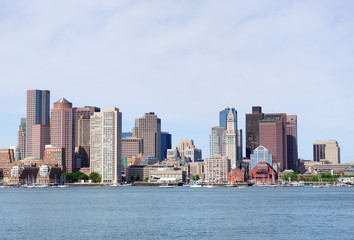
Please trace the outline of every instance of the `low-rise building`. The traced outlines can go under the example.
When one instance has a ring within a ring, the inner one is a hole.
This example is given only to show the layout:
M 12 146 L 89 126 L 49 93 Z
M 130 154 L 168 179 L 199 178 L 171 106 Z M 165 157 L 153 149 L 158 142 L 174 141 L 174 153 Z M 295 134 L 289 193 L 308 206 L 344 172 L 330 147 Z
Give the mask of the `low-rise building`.
M 277 179 L 277 175 L 275 171 L 272 167 L 272 166 L 265 162 L 259 162 L 252 170 L 250 173 L 250 180 L 253 182 L 273 182 Z
M 230 169 L 232 170 L 228 173 L 227 180 L 230 183 L 241 183 L 245 181 L 245 171 L 244 169 L 240 169 L 234 168 L 235 169 Z

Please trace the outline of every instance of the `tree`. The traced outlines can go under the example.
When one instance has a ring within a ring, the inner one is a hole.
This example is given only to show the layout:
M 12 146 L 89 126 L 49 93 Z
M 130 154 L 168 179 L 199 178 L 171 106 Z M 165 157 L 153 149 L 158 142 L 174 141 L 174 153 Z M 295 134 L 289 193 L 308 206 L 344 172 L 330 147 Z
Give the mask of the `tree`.
M 319 180 L 317 176 L 313 176 L 312 179 L 312 181 L 317 182 Z
M 78 178 L 78 180 L 88 180 L 89 178 L 89 176 L 85 175 L 87 174 L 81 173 Z
M 249 178 L 249 174 L 245 174 L 245 180 L 248 180 Z
M 146 177 L 144 180 L 146 183 L 149 179 L 149 177 Z
M 289 179 L 289 176 L 286 174 L 285 173 L 282 177 L 282 180 L 286 180 L 285 181 Z
M 290 177 L 291 181 L 297 181 L 297 173 L 294 172 L 290 174 Z
M 94 183 L 98 183 L 101 182 L 101 178 L 100 174 L 95 172 L 91 172 L 89 176 L 89 180 L 90 178 Z

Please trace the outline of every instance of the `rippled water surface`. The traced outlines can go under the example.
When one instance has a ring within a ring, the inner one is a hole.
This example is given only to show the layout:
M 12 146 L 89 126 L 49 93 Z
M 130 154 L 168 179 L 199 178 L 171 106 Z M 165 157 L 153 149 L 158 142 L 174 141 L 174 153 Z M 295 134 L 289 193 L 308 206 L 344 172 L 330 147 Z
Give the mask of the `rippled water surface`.
M 14 188 L 10 189 L 0 189 L 0 239 L 198 239 L 354 239 L 354 187 L 326 188 L 314 189 L 310 187 L 288 188 L 247 187 L 242 189 L 218 187 L 213 189 L 180 187 L 172 188 L 144 187 L 72 187 L 64 189 L 53 188 L 33 189 Z

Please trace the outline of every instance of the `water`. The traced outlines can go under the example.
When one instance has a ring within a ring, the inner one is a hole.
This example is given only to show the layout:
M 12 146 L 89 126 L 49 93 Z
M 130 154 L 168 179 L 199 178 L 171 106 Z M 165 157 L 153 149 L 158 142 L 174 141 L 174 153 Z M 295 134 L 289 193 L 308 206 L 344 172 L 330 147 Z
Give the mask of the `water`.
M 354 239 L 354 187 L 326 188 L 314 189 L 310 187 L 284 188 L 249 187 L 241 189 L 220 187 L 212 189 L 180 187 L 172 188 L 144 187 L 72 187 L 64 189 L 53 188 L 35 189 L 0 189 L 0 214 L 1 218 L 0 229 L 0 239 Z

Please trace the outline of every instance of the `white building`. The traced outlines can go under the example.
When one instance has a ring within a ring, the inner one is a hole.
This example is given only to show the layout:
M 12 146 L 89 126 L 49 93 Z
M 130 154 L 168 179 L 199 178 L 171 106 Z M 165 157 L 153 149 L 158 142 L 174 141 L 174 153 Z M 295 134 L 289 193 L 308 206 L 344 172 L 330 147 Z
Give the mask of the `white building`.
M 225 143 L 225 155 L 231 162 L 231 167 L 234 168 L 236 167 L 237 151 L 237 143 L 235 125 L 235 117 L 233 113 L 231 108 L 230 107 L 229 113 L 227 117 L 227 128 L 225 132 L 224 131 Z
M 202 150 L 200 149 L 195 148 L 191 149 L 185 149 L 185 151 L 184 155 L 186 158 L 190 158 L 192 162 L 202 161 Z
M 178 159 L 179 157 L 179 151 L 177 147 L 173 147 L 175 148 L 169 149 L 167 151 L 167 155 L 166 153 L 167 159 Z
M 115 184 L 121 181 L 121 166 L 122 136 L 122 113 L 116 108 L 107 108 L 102 112 L 95 112 L 90 119 L 90 142 L 91 146 L 90 151 L 90 171 L 99 173 L 103 183 L 110 183 Z
M 326 141 L 318 141 L 314 143 L 313 144 L 313 160 L 317 162 L 326 160 L 332 164 L 340 164 L 340 148 L 337 141 L 333 140 L 330 140 Z
M 224 156 L 225 154 L 225 140 L 224 133 L 226 129 L 225 127 L 213 127 L 212 130 L 211 134 L 209 135 L 210 147 L 210 157 L 214 157 L 215 154 Z
M 230 160 L 226 157 L 224 156 L 216 155 L 212 158 L 209 158 L 205 159 L 204 164 L 205 175 L 205 179 L 207 182 L 216 183 L 222 183 L 226 181 L 227 181 L 227 175 L 229 171 L 230 173 L 231 167 Z

